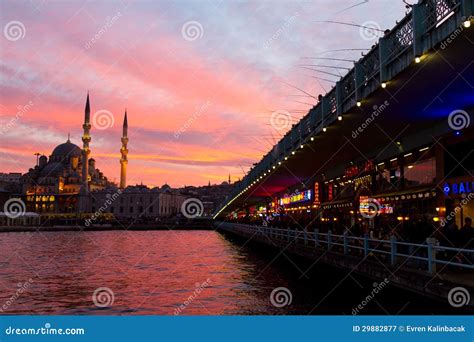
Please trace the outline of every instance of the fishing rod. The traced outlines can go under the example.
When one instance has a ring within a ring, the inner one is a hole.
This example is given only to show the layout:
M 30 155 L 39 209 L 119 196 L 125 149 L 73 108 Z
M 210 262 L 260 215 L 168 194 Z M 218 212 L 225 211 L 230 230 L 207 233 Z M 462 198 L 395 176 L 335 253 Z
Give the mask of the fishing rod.
M 301 68 L 309 70 L 318 72 L 329 75 L 337 77 L 342 77 L 342 75 L 338 74 L 340 75 L 332 73 L 321 70 L 311 68 L 307 67 L 299 67 Z
M 331 68 L 345 70 L 349 71 L 351 68 L 336 66 L 325 65 L 319 64 L 308 64 L 304 65 L 298 65 L 296 66 L 303 67 L 316 67 Z

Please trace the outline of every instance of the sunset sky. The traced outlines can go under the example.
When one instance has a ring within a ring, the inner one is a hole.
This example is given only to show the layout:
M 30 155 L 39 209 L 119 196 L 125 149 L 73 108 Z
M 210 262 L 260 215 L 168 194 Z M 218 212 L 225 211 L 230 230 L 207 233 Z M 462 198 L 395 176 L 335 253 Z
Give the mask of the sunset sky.
M 273 111 L 289 111 L 295 123 L 315 100 L 292 88 L 288 84 L 296 86 L 315 96 L 330 90 L 333 84 L 310 76 L 338 80 L 335 76 L 303 69 L 297 65 L 316 64 L 352 67 L 352 63 L 337 61 L 303 59 L 312 56 L 347 59 L 360 59 L 362 51 L 327 51 L 341 49 L 368 49 L 377 41 L 369 34 L 353 26 L 323 22 L 334 21 L 377 27 L 384 29 L 394 27 L 396 20 L 404 17 L 405 9 L 403 1 L 381 0 L 364 2 L 360 0 L 296 1 L 70 1 L 0 1 L 0 20 L 2 31 L 0 50 L 1 75 L 0 108 L 0 172 L 25 172 L 36 163 L 35 151 L 49 156 L 55 146 L 66 141 L 69 132 L 72 142 L 80 146 L 86 94 L 90 92 L 91 116 L 111 112 L 114 125 L 93 123 L 91 149 L 97 165 L 110 180 L 119 180 L 120 137 L 124 110 L 128 111 L 129 135 L 128 184 L 143 183 L 152 186 L 167 183 L 175 187 L 223 182 L 231 174 L 233 181 L 242 176 L 286 131 L 271 125 Z M 319 68 L 328 72 L 345 74 L 344 70 Z

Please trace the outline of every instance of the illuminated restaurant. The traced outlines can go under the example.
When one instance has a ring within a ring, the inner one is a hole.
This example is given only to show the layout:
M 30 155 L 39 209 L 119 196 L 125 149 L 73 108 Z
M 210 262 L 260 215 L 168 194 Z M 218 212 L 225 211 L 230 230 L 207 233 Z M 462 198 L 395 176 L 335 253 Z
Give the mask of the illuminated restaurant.
M 379 227 L 386 227 L 387 231 L 401 224 L 408 224 L 421 221 L 430 222 L 435 228 L 452 212 L 453 220 L 459 228 L 466 217 L 474 217 L 474 203 L 473 198 L 474 180 L 472 176 L 474 168 L 471 141 L 473 132 L 467 132 L 464 136 L 455 135 L 442 138 L 434 144 L 404 151 L 400 146 L 400 153 L 383 159 L 375 158 L 351 162 L 340 168 L 342 172 L 330 178 L 321 173 L 305 182 L 311 185 L 304 189 L 292 188 L 267 198 L 266 201 L 234 214 L 234 218 L 249 216 L 269 221 L 279 218 L 273 222 L 292 222 L 299 221 L 315 226 L 322 223 L 338 224 L 344 227 L 352 227 L 358 223 L 366 227 L 366 231 Z M 469 167 L 462 166 L 458 160 L 464 160 L 463 164 Z

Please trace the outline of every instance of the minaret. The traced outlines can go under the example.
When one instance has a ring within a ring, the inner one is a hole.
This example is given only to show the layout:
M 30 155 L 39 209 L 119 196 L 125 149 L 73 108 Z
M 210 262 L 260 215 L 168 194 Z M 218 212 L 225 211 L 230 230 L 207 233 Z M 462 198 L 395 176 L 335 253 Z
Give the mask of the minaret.
M 125 112 L 123 124 L 123 131 L 121 140 L 122 144 L 122 146 L 120 150 L 121 154 L 120 164 L 121 164 L 120 184 L 120 188 L 123 189 L 126 187 L 126 172 L 128 160 L 127 158 L 128 152 L 127 146 L 128 142 L 128 131 L 127 112 L 125 108 Z
M 83 127 L 83 134 L 82 139 L 83 143 L 82 158 L 82 183 L 81 190 L 88 192 L 89 188 L 88 179 L 89 181 L 89 174 L 88 170 L 90 150 L 89 148 L 89 144 L 91 140 L 90 133 L 91 126 L 90 121 L 90 111 L 89 94 L 88 92 L 86 101 L 85 112 L 85 117 Z
M 228 183 L 231 184 L 231 177 L 230 172 L 228 178 Z

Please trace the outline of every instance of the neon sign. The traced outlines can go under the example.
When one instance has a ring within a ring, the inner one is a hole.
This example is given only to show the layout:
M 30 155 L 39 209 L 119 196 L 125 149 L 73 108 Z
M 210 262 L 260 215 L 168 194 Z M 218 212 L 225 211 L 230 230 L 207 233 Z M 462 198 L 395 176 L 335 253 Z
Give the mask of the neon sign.
M 328 201 L 332 201 L 333 199 L 333 185 L 331 182 L 328 187 Z
M 315 182 L 314 187 L 314 204 L 318 206 L 321 204 L 320 197 L 319 187 L 319 183 L 317 182 Z
M 284 205 L 301 202 L 310 200 L 312 196 L 312 191 L 310 190 L 305 190 L 307 191 L 300 192 L 296 192 L 288 196 L 289 195 L 287 195 L 279 200 L 279 204 L 283 206 Z
M 446 196 L 451 195 L 449 194 L 456 195 L 466 193 L 472 193 L 474 189 L 474 181 L 467 181 L 465 182 L 458 182 L 450 184 L 451 183 L 445 183 L 443 186 L 443 190 Z

